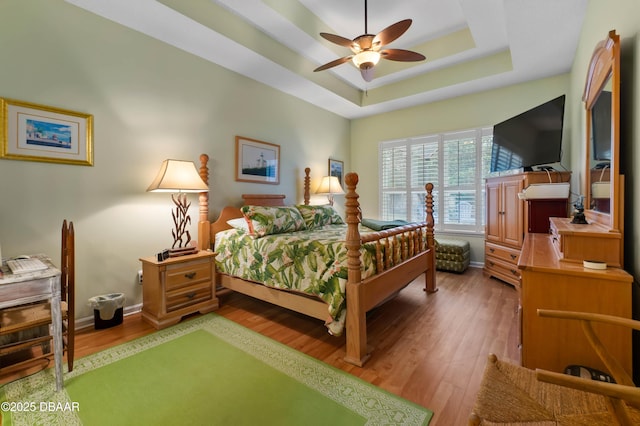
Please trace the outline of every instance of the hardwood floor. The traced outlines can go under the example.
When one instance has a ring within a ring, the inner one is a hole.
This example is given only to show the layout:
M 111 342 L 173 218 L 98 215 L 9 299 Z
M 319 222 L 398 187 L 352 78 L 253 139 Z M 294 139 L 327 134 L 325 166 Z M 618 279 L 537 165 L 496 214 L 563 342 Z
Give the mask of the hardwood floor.
M 320 321 L 238 294 L 229 294 L 221 297 L 221 306 L 217 313 L 244 326 L 361 378 L 373 384 L 434 411 L 432 426 L 465 425 L 473 405 L 488 353 L 495 353 L 501 358 L 519 362 L 517 316 L 516 318 L 517 294 L 514 288 L 497 280 L 485 278 L 480 269 L 471 268 L 461 275 L 443 272 L 437 272 L 438 292 L 430 295 L 423 293 L 424 284 L 422 278 L 413 282 L 395 298 L 370 313 L 368 317 L 369 342 L 376 349 L 363 369 L 343 362 L 345 337 L 331 337 Z M 155 331 L 152 327 L 142 321 L 139 313 L 126 317 L 123 325 L 103 330 L 84 329 L 76 335 L 76 357 L 81 357 Z

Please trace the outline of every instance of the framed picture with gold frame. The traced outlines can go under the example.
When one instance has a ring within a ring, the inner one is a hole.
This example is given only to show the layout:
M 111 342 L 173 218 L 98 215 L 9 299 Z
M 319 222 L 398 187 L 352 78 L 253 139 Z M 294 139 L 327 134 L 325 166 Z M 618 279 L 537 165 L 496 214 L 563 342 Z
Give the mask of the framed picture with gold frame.
M 279 168 L 280 154 L 280 146 L 275 144 L 261 141 L 240 136 L 236 136 L 236 181 L 261 183 L 272 184 L 279 184 L 280 166 Z
M 7 159 L 93 166 L 93 115 L 16 100 L 0 98 L 0 158 Z

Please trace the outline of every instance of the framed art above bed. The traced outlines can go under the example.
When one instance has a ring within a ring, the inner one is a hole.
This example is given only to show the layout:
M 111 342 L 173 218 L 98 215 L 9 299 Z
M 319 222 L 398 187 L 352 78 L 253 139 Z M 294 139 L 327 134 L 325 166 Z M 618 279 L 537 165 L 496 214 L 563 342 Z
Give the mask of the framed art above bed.
M 279 178 L 280 170 L 279 166 L 280 158 L 280 146 L 275 144 L 261 141 L 240 136 L 236 136 L 236 167 L 235 165 L 236 174 L 235 181 L 272 184 L 279 184 Z

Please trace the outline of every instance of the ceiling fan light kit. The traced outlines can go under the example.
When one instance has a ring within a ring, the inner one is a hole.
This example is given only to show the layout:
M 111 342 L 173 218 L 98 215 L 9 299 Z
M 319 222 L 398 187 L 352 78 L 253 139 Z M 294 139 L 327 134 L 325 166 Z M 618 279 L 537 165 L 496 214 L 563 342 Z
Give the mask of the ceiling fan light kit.
M 376 65 L 379 61 L 381 56 L 379 52 L 368 50 L 367 51 L 363 51 L 353 56 L 352 61 L 356 67 L 360 69 L 364 67 L 365 68 L 371 68 Z
M 327 33 L 320 33 L 320 36 L 331 42 L 352 49 L 353 55 L 346 56 L 325 64 L 315 69 L 314 72 L 325 70 L 341 64 L 350 61 L 359 69 L 364 80 L 368 82 L 373 79 L 373 69 L 378 63 L 381 58 L 389 60 L 404 62 L 415 62 L 425 60 L 425 56 L 419 53 L 407 50 L 399 49 L 389 49 L 381 50 L 383 46 L 392 42 L 406 32 L 412 23 L 412 19 L 406 19 L 391 25 L 380 32 L 376 35 L 367 34 L 367 1 L 365 0 L 365 34 L 359 36 L 351 40 L 341 36 Z

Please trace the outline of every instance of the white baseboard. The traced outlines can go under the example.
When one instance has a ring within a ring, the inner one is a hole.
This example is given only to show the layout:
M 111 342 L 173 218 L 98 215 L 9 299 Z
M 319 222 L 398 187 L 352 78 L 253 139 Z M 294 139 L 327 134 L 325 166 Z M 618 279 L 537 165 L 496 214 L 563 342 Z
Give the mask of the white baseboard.
M 92 327 L 94 326 L 94 319 L 93 315 L 88 317 L 80 318 L 75 320 L 75 326 L 76 330 Z M 142 308 L 142 303 L 134 305 L 124 307 L 123 314 L 125 316 L 136 313 L 140 312 Z

